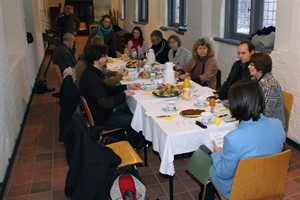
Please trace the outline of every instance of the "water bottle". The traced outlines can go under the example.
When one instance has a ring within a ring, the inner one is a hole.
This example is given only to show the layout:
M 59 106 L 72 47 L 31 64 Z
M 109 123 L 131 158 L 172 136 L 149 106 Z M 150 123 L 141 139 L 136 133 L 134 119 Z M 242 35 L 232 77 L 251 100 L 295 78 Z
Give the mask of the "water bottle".
M 136 49 L 132 49 L 131 52 L 131 56 L 130 54 L 131 58 L 132 59 L 137 59 L 138 57 Z

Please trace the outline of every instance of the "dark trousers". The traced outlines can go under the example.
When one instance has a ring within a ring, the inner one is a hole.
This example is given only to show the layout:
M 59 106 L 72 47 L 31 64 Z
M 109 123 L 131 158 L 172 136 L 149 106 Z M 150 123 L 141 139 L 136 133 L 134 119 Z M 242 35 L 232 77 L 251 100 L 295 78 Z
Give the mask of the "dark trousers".
M 141 149 L 143 146 L 143 135 L 139 133 L 132 129 L 131 124 L 132 118 L 133 116 L 125 101 L 124 103 L 117 106 L 115 111 L 111 114 L 107 120 L 102 126 L 103 130 L 108 129 L 121 128 L 125 130 L 127 134 L 128 140 L 133 147 L 137 149 Z M 115 134 L 110 134 L 111 137 L 115 139 L 119 140 L 122 138 L 122 134 L 121 136 L 119 132 Z
M 215 198 L 216 190 L 212 182 L 211 182 L 207 184 L 206 189 L 205 196 L 205 200 L 214 200 Z M 200 183 L 200 188 L 201 190 L 198 196 L 198 199 L 201 200 L 202 200 L 203 195 L 204 191 L 204 185 Z

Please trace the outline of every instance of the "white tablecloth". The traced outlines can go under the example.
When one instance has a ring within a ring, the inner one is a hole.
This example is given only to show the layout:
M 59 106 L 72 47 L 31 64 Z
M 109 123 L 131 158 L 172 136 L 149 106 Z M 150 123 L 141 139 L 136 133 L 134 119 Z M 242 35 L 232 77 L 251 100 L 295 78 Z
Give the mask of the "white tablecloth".
M 134 114 L 131 126 L 137 131 L 142 131 L 147 141 L 151 141 L 153 145 L 153 149 L 159 153 L 161 160 L 160 168 L 159 171 L 164 174 L 173 176 L 175 172 L 174 165 L 174 156 L 181 154 L 195 151 L 201 144 L 205 144 L 211 148 L 211 143 L 209 135 L 210 133 L 215 132 L 227 133 L 236 128 L 236 123 L 226 123 L 222 121 L 219 125 L 209 124 L 207 129 L 203 129 L 196 125 L 194 122 L 200 118 L 186 118 L 179 115 L 180 110 L 194 108 L 200 108 L 193 105 L 193 100 L 189 101 L 184 101 L 179 98 L 162 98 L 156 97 L 144 91 L 136 91 L 136 94 L 128 98 L 127 102 L 131 110 Z M 178 111 L 171 112 L 167 111 L 163 111 L 162 107 L 165 107 L 166 102 L 171 100 L 176 102 L 179 107 Z M 197 91 L 200 94 L 211 94 L 212 90 L 206 87 L 202 87 L 194 84 L 193 90 Z M 166 120 L 163 118 L 156 118 L 160 115 L 172 115 L 176 113 L 176 117 L 171 120 Z M 222 109 L 222 105 L 217 105 L 216 109 Z M 210 108 L 206 107 L 204 108 L 208 110 Z

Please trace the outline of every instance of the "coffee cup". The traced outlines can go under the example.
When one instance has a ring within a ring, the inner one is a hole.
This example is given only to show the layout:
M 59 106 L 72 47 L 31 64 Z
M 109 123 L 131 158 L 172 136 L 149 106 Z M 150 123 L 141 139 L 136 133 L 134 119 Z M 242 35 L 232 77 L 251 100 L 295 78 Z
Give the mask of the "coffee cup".
M 176 102 L 172 101 L 170 101 L 166 103 L 166 109 L 170 111 L 175 110 L 176 110 Z
M 210 112 L 203 112 L 201 113 L 202 121 L 202 122 L 207 123 L 211 122 L 213 114 Z
M 196 103 L 201 106 L 205 105 L 206 99 L 205 97 L 201 96 L 196 99 Z

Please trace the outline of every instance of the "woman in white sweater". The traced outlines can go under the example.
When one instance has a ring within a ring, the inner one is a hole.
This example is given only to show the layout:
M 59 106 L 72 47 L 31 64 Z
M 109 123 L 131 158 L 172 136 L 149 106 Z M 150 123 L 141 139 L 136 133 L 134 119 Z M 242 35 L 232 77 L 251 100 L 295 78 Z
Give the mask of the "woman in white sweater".
M 175 65 L 175 70 L 182 69 L 184 65 L 186 65 L 192 57 L 192 55 L 190 51 L 183 47 L 181 47 L 181 41 L 178 36 L 174 35 L 172 35 L 168 38 L 168 42 L 171 49 L 169 50 L 168 57 L 169 61 L 174 63 Z

